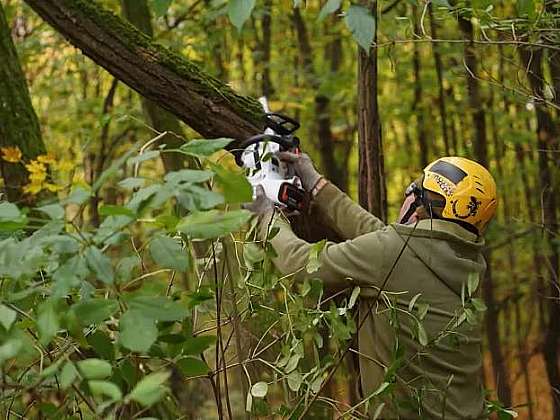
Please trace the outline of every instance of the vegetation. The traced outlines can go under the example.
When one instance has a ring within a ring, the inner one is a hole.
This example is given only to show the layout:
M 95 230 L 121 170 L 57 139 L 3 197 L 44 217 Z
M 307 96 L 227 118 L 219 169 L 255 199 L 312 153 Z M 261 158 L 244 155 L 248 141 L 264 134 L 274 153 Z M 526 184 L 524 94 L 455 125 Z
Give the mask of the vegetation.
M 497 180 L 500 197 L 499 213 L 487 233 L 485 253 L 489 268 L 483 280 L 472 275 L 464 286 L 462 303 L 448 327 L 436 338 L 426 336 L 422 323 L 430 305 L 417 295 L 404 312 L 395 305 L 398 297 L 381 291 L 374 300 L 383 303 L 396 321 L 402 316 L 415 324 L 413 337 L 426 349 L 438 340 L 448 340 L 462 328 L 484 327 L 484 372 L 488 415 L 535 419 L 560 418 L 560 243 L 558 217 L 560 150 L 560 2 L 556 0 L 323 0 L 284 2 L 272 0 L 52 0 L 2 0 L 0 7 L 0 161 L 2 197 L 0 204 L 0 410 L 5 418 L 366 418 L 370 406 L 383 418 L 381 399 L 391 396 L 406 355 L 398 345 L 381 387 L 362 400 L 356 391 L 357 372 L 350 349 L 361 326 L 356 314 L 359 286 L 332 297 L 323 288 L 320 279 L 299 283 L 274 271 L 271 245 L 254 241 L 255 222 L 240 205 L 251 200 L 251 188 L 231 157 L 238 140 L 263 130 L 263 113 L 254 97 L 267 95 L 272 109 L 300 119 L 302 147 L 318 164 L 323 173 L 364 207 L 388 222 L 395 220 L 405 187 L 418 176 L 426 163 L 442 154 L 467 156 L 487 165 Z M 293 221 L 294 230 L 315 243 L 306 270 L 315 273 L 324 238 L 337 239 L 329 229 L 304 214 Z

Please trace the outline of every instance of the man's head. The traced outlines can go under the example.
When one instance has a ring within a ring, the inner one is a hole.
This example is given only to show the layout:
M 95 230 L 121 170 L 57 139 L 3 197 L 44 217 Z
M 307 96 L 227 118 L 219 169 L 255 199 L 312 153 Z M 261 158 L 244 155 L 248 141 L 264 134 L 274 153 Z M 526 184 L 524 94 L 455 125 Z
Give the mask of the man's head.
M 414 181 L 406 190 L 405 197 L 399 216 L 399 222 L 407 224 L 426 218 L 436 218 L 452 221 L 479 235 L 483 234 L 488 224 L 495 214 L 497 205 L 496 186 L 492 175 L 481 165 L 471 160 L 459 157 L 443 157 L 429 164 L 424 170 L 423 175 Z

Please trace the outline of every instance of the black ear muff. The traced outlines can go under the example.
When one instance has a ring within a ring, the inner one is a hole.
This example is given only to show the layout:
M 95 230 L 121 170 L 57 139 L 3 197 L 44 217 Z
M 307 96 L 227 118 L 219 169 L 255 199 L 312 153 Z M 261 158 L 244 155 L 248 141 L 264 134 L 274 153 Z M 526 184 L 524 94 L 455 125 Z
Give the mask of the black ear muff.
M 406 224 L 410 218 L 416 210 L 416 209 L 422 205 L 422 198 L 416 195 L 415 194 L 415 199 L 410 205 L 407 211 L 404 215 L 400 221 L 401 224 Z

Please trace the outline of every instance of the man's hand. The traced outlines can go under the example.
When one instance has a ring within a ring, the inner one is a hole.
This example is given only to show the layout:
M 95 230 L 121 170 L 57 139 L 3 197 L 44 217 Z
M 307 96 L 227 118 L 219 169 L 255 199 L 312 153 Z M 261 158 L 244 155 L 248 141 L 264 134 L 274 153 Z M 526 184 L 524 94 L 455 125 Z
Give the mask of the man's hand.
M 256 215 L 261 216 L 274 211 L 274 205 L 273 201 L 268 198 L 265 194 L 263 187 L 259 184 L 256 189 L 256 198 L 251 203 L 243 204 L 243 208 L 250 211 Z
M 288 152 L 278 152 L 277 156 L 280 160 L 292 165 L 293 165 L 295 172 L 300 179 L 305 190 L 309 192 L 313 189 L 322 176 L 314 167 L 313 163 L 309 156 L 305 153 L 299 154 Z

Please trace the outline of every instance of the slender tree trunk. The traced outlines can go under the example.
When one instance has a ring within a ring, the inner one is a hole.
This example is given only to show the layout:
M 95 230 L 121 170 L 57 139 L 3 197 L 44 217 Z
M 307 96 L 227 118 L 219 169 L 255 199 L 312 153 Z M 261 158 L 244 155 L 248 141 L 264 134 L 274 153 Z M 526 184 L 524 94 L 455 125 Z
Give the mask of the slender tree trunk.
M 432 43 L 434 62 L 438 84 L 438 104 L 442 134 L 444 145 L 445 154 L 449 156 L 452 152 L 450 147 L 449 140 L 447 116 L 445 97 L 445 91 L 443 81 L 443 67 L 441 55 L 439 47 L 436 43 Z M 432 3 L 428 4 L 428 9 L 430 20 L 430 28 L 432 39 L 438 39 L 438 28 L 434 16 Z M 454 148 L 453 153 L 457 152 Z
M 10 30 L 2 5 L 0 4 L 0 136 L 0 147 L 17 147 L 22 151 L 23 159 L 28 160 L 46 152 L 45 146 L 42 139 L 39 122 L 32 105 L 25 77 L 19 62 L 16 50 L 11 37 Z M 10 162 L 0 159 L 0 169 L 4 182 L 3 191 L 9 201 L 19 201 L 22 197 L 22 188 L 27 182 L 27 172 L 21 162 Z
M 412 112 L 416 117 L 417 127 L 418 143 L 420 151 L 419 158 L 420 167 L 424 168 L 428 163 L 428 157 L 429 153 L 426 135 L 425 116 L 423 101 L 423 95 L 421 75 L 421 65 L 420 48 L 418 43 L 413 43 L 413 62 L 414 84 L 414 94 Z M 418 19 L 418 5 L 412 5 L 412 13 L 414 25 L 414 33 L 418 34 L 420 31 Z
M 486 123 L 486 117 L 481 97 L 478 76 L 478 58 L 475 51 L 473 29 L 470 21 L 460 18 L 459 22 L 461 29 L 469 42 L 464 45 L 464 61 L 467 68 L 466 72 L 468 91 L 469 110 L 471 115 L 475 133 L 474 148 L 474 156 L 481 165 L 488 167 L 488 161 Z M 501 402 L 507 406 L 511 406 L 511 390 L 501 347 L 499 329 L 499 314 L 494 295 L 494 284 L 492 274 L 491 251 L 487 247 L 484 253 L 488 266 L 482 288 L 483 294 L 488 308 L 486 316 L 486 330 L 498 396 Z
M 263 66 L 262 75 L 262 91 L 264 96 L 268 98 L 274 94 L 274 90 L 271 78 L 271 50 L 272 28 L 272 0 L 264 0 L 264 4 L 262 22 L 262 49 L 263 57 L 262 62 Z
M 141 102 L 143 110 L 150 126 L 158 132 L 169 132 L 160 140 L 159 144 L 164 145 L 169 149 L 178 148 L 184 144 L 184 134 L 179 121 L 174 115 L 160 107 L 154 102 L 141 96 Z M 151 14 L 146 0 L 121 0 L 122 13 L 128 21 L 149 37 L 153 39 L 153 30 L 151 20 Z M 162 153 L 161 157 L 166 171 L 175 171 L 185 167 L 185 162 L 182 154 L 174 153 Z
M 377 57 L 378 52 L 375 44 L 368 53 L 358 46 L 358 82 L 357 86 L 358 104 L 359 169 L 359 203 L 382 220 L 387 221 L 387 203 L 381 123 L 379 116 L 379 112 L 377 95 L 378 85 Z M 377 21 L 377 0 L 369 0 L 363 4 L 367 6 L 373 16 Z M 378 34 L 374 34 L 374 43 L 376 44 Z
M 556 126 L 548 109 L 544 103 L 538 101 L 535 103 L 537 120 L 537 137 L 539 181 L 542 200 L 543 232 L 545 241 L 550 245 L 549 257 L 546 265 L 549 271 L 549 294 L 546 298 L 548 305 L 548 322 L 543 350 L 548 378 L 551 389 L 551 396 L 553 403 L 553 418 L 560 418 L 560 372 L 558 364 L 560 337 L 560 283 L 558 279 L 560 258 L 558 249 L 554 244 L 553 240 L 558 238 L 559 230 L 558 224 L 556 194 L 558 190 L 551 166 L 555 166 L 551 151 L 559 150 L 560 143 Z M 543 49 L 521 49 L 520 53 L 524 67 L 528 70 L 527 75 L 533 94 L 534 98 L 542 98 L 544 93 Z

